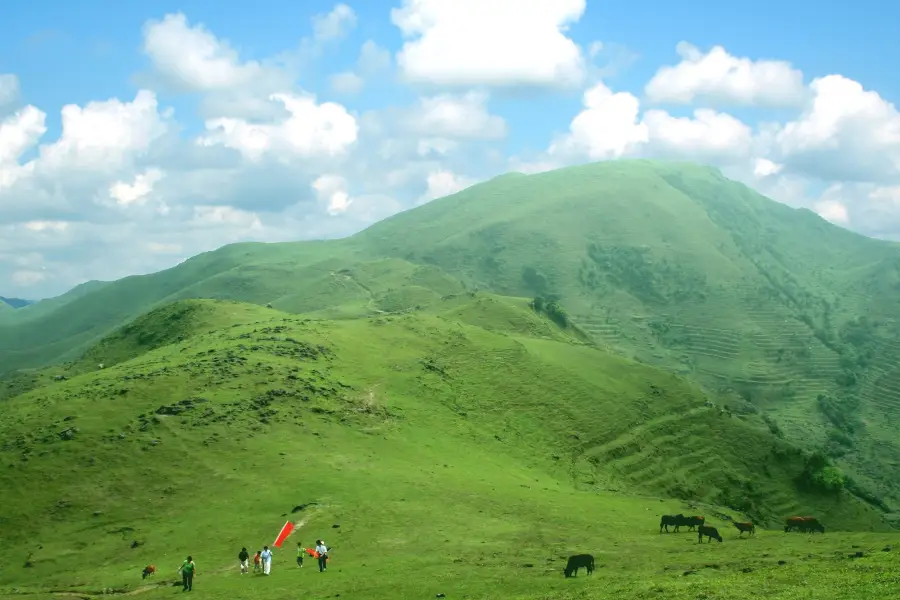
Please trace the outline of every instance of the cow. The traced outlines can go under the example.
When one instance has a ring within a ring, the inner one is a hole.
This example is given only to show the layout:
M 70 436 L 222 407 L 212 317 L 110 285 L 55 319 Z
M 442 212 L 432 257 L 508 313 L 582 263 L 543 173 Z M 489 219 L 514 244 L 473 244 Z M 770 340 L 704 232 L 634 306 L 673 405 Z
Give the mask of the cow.
M 705 522 L 705 517 L 701 516 L 691 516 L 689 517 L 684 517 L 679 525 L 688 527 L 689 531 L 694 529 L 698 526 L 702 526 Z
M 667 533 L 669 532 L 668 527 L 673 525 L 675 533 L 682 522 L 684 518 L 683 514 L 679 514 L 677 515 L 662 515 L 660 522 L 660 533 L 662 533 L 664 526 Z
M 746 532 L 747 532 L 751 535 L 755 534 L 755 525 L 750 522 L 733 522 L 734 526 L 740 531 L 739 536 Z
M 143 569 L 142 574 L 142 579 L 145 579 L 149 576 L 155 574 L 156 570 L 156 569 L 155 565 L 150 564 L 152 565 L 148 565 Z
M 784 531 L 788 532 L 794 529 L 804 533 L 818 531 L 824 534 L 825 530 L 824 527 L 815 517 L 799 517 L 795 516 L 787 519 L 785 525 Z
M 564 569 L 564 576 L 567 577 L 577 576 L 578 569 L 582 567 L 586 568 L 589 575 L 593 573 L 594 569 L 594 557 L 589 554 L 570 555 L 566 566 Z
M 664 527 L 668 534 L 668 526 L 673 526 L 676 533 L 678 532 L 680 527 L 685 526 L 690 530 L 692 530 L 699 525 L 702 525 L 705 521 L 705 517 L 701 516 L 693 516 L 687 517 L 680 513 L 676 515 L 662 515 L 660 523 L 660 532 L 661 534 Z
M 698 543 L 702 543 L 702 538 L 707 535 L 708 539 L 708 543 L 710 543 L 712 539 L 717 539 L 721 543 L 723 540 L 721 536 L 718 532 L 716 528 L 703 525 L 698 526 Z

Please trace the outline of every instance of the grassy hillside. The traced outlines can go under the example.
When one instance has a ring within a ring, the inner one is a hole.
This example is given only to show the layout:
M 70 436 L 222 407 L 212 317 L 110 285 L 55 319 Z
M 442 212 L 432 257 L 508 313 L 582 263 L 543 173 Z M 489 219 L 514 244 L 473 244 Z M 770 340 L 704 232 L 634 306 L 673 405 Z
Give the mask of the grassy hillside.
M 784 439 L 827 453 L 852 474 L 856 486 L 894 507 L 900 506 L 900 482 L 887 474 L 900 465 L 900 447 L 895 432 L 900 413 L 900 303 L 900 250 L 897 245 L 865 238 L 832 225 L 807 210 L 795 210 L 765 198 L 709 168 L 689 164 L 646 161 L 611 161 L 532 175 L 509 174 L 387 219 L 345 240 L 283 244 L 238 244 L 199 256 L 165 272 L 110 283 L 37 317 L 0 326 L 0 367 L 8 370 L 73 359 L 115 328 L 155 306 L 182 298 L 219 298 L 245 301 L 324 318 L 353 318 L 401 310 L 428 310 L 443 298 L 479 288 L 512 297 L 557 296 L 574 324 L 597 344 L 625 356 L 687 376 L 715 396 L 765 416 Z
M 600 595 L 740 598 L 763 589 L 768 597 L 789 599 L 805 578 L 804 593 L 838 593 L 847 598 L 883 598 L 885 586 L 899 575 L 893 553 L 881 551 L 896 541 L 875 509 L 846 492 L 806 492 L 794 482 L 807 465 L 806 456 L 771 432 L 759 415 L 722 413 L 697 386 L 673 374 L 592 348 L 533 313 L 524 300 L 477 293 L 448 296 L 422 311 L 340 320 L 312 319 L 258 306 L 222 301 L 183 301 L 157 308 L 107 337 L 80 362 L 59 368 L 32 390 L 6 399 L 0 419 L 0 488 L 4 489 L 0 533 L 6 558 L 0 570 L 0 594 L 10 598 L 63 597 L 54 591 L 90 597 L 105 589 L 138 592 L 148 598 L 166 596 L 182 556 L 191 553 L 198 563 L 197 590 L 213 598 L 287 598 L 297 594 L 375 598 L 455 597 L 570 598 Z M 242 544 L 253 550 L 271 541 L 287 518 L 302 525 L 277 556 L 272 578 L 239 577 L 235 557 Z M 704 514 L 725 536 L 724 543 L 697 545 L 694 533 L 658 534 L 660 513 Z M 323 537 L 333 549 L 333 562 L 326 575 L 291 564 L 297 540 L 309 545 Z M 827 526 L 827 535 L 784 534 L 778 528 L 785 515 L 816 514 Z M 593 552 L 599 569 L 593 577 L 562 578 L 565 557 L 575 552 Z M 739 540 L 729 520 L 750 517 L 766 528 L 753 539 Z M 161 569 L 154 581 L 140 581 L 140 569 L 149 562 Z

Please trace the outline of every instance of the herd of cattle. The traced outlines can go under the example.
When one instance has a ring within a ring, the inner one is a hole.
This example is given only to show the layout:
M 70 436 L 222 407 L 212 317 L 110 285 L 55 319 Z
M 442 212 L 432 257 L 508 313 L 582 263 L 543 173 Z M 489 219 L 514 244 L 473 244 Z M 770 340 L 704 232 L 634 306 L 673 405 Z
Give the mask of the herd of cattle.
M 673 527 L 674 532 L 678 532 L 680 527 L 687 527 L 689 531 L 696 529 L 698 536 L 698 543 L 702 543 L 705 536 L 708 543 L 715 539 L 720 542 L 724 541 L 715 527 L 706 526 L 704 516 L 686 516 L 682 514 L 676 515 L 662 515 L 660 522 L 660 534 L 665 530 L 668 534 L 669 526 Z M 797 531 L 808 533 L 818 532 L 824 533 L 826 528 L 814 517 L 795 517 L 787 518 L 784 528 L 784 532 Z M 585 568 L 590 575 L 594 570 L 594 557 L 588 553 L 570 556 L 566 566 L 563 570 L 565 577 L 577 576 L 578 568 Z M 751 522 L 736 522 L 731 522 L 739 532 L 739 536 L 746 532 L 750 535 L 755 534 L 755 525 Z

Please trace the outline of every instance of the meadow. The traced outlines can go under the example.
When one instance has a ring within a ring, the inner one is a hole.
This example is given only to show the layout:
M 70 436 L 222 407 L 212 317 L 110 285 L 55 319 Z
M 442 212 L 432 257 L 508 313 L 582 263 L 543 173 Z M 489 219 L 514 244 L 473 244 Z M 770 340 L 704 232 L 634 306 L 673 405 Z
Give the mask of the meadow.
M 774 436 L 759 417 L 720 415 L 699 387 L 670 373 L 624 359 L 577 341 L 529 308 L 527 300 L 477 294 L 445 300 L 442 310 L 336 321 L 298 317 L 272 309 L 227 301 L 184 301 L 159 308 L 105 339 L 81 361 L 34 374 L 30 391 L 7 398 L 0 426 L 0 485 L 4 490 L 2 529 L 7 559 L 0 571 L 0 593 L 10 597 L 94 597 L 104 592 L 169 596 L 183 555 L 192 554 L 198 565 L 196 591 L 208 597 L 287 598 L 299 590 L 314 597 L 371 598 L 460 597 L 477 598 L 674 597 L 740 598 L 752 593 L 791 599 L 846 589 L 848 598 L 876 598 L 897 579 L 895 536 L 878 511 L 844 490 L 834 494 L 804 493 L 793 482 L 804 466 L 803 455 Z M 272 576 L 239 575 L 236 556 L 243 545 L 253 552 L 272 542 L 286 519 L 301 525 L 277 554 Z M 695 532 L 658 533 L 660 514 L 704 514 L 726 541 L 698 544 Z M 320 537 L 333 549 L 331 568 L 321 575 L 310 558 L 301 571 L 293 563 L 297 541 L 309 547 Z M 816 514 L 827 526 L 827 534 L 785 534 L 779 527 L 790 514 Z M 594 554 L 598 571 L 566 580 L 561 573 L 568 555 L 582 552 Z M 740 540 L 731 519 L 757 521 L 757 536 Z M 147 582 L 139 578 L 145 564 L 155 564 L 160 571 Z M 491 321 L 493 332 L 476 324 Z

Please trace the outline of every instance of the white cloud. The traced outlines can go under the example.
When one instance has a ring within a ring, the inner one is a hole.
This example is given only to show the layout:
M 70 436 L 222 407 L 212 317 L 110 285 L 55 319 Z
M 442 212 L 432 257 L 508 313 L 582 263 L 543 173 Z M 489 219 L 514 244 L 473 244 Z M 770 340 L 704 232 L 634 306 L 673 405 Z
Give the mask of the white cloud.
M 282 160 L 287 160 L 289 156 L 310 157 L 321 155 L 332 156 L 342 154 L 356 142 L 359 128 L 356 120 L 342 105 L 330 102 L 318 104 L 314 95 L 274 94 L 271 99 L 282 103 L 291 116 L 279 122 L 272 124 L 255 124 L 242 119 L 230 118 L 211 119 L 206 122 L 207 135 L 198 140 L 203 145 L 221 145 L 238 150 L 251 161 L 259 161 L 264 154 L 272 153 Z
M 18 270 L 13 272 L 11 278 L 13 283 L 24 288 L 33 286 L 45 280 L 46 278 L 46 274 L 39 271 L 25 270 Z
M 842 202 L 831 200 L 815 203 L 815 211 L 822 217 L 836 224 L 845 225 L 849 223 L 848 211 L 846 206 Z
M 754 164 L 753 173 L 756 178 L 764 178 L 776 175 L 783 170 L 783 165 L 775 163 L 773 161 L 763 158 L 757 158 Z
M 585 0 L 530 0 L 526 9 L 520 0 L 404 0 L 402 6 L 391 10 L 391 19 L 407 40 L 395 58 L 404 78 L 411 81 L 456 86 L 569 86 L 581 84 L 585 76 L 585 63 L 582 51 L 566 34 L 567 27 L 581 18 L 586 6 Z
M 507 130 L 505 121 L 500 117 L 489 114 L 487 107 L 487 95 L 480 92 L 470 92 L 463 95 L 444 94 L 422 98 L 406 118 L 406 126 L 413 132 L 421 136 L 457 139 L 500 139 L 506 136 Z
M 64 221 L 32 221 L 24 223 L 24 226 L 27 230 L 35 232 L 55 232 L 57 233 L 65 231 L 69 227 L 69 223 Z
M 27 106 L 21 110 L 0 122 L 0 191 L 11 186 L 20 177 L 30 171 L 31 167 L 23 167 L 18 162 L 23 153 L 35 146 L 46 131 L 45 118 L 45 113 L 32 106 Z
M 83 107 L 73 104 L 62 107 L 62 134 L 56 142 L 41 146 L 38 166 L 43 169 L 87 169 L 99 171 L 108 171 L 128 163 L 134 154 L 146 151 L 151 143 L 167 132 L 165 119 L 170 113 L 160 115 L 155 93 L 140 89 L 132 102 L 123 102 L 116 98 L 100 102 L 91 102 Z
M 614 93 L 602 83 L 598 83 L 583 94 L 584 109 L 571 121 L 569 134 L 552 143 L 548 151 L 550 155 L 581 155 L 593 160 L 601 160 L 621 157 L 635 152 L 649 140 L 648 125 L 638 122 L 639 100 L 627 91 Z
M 349 207 L 352 201 L 347 190 L 347 183 L 345 179 L 337 175 L 327 174 L 319 177 L 311 184 L 315 191 L 320 202 L 323 202 L 327 207 L 327 212 L 331 215 L 336 215 L 345 212 Z
M 13 74 L 0 74 L 0 110 L 18 99 L 20 91 L 18 77 Z
M 474 185 L 477 181 L 454 173 L 448 170 L 436 170 L 428 174 L 426 180 L 427 188 L 424 194 L 420 198 L 419 203 L 424 203 L 439 198 L 451 195 L 463 190 Z
M 345 71 L 330 76 L 330 85 L 333 91 L 342 94 L 357 94 L 362 91 L 365 83 L 364 79 L 351 71 Z
M 696 109 L 694 113 L 694 118 L 674 117 L 665 111 L 657 110 L 646 111 L 642 121 L 647 127 L 648 137 L 652 142 L 654 151 L 660 154 L 705 161 L 719 161 L 743 157 L 751 151 L 753 133 L 751 128 L 733 116 L 708 109 Z
M 336 5 L 329 13 L 322 15 L 317 15 L 313 18 L 314 38 L 318 41 L 322 42 L 340 39 L 350 30 L 356 25 L 357 19 L 356 15 L 352 8 L 345 4 L 341 3 Z
M 706 55 L 689 43 L 682 41 L 675 48 L 682 60 L 678 65 L 661 67 L 645 87 L 645 93 L 651 102 L 666 102 L 680 104 L 688 104 L 698 101 L 703 101 L 722 104 L 770 106 L 775 107 L 798 106 L 806 97 L 802 73 L 785 61 L 763 60 L 754 61 L 745 57 L 740 58 L 731 55 L 721 46 L 714 46 Z
M 873 91 L 866 90 L 857 82 L 839 75 L 830 75 L 811 82 L 812 98 L 799 118 L 784 125 L 775 135 L 775 145 L 783 163 L 798 172 L 826 180 L 840 179 L 854 181 L 900 181 L 900 113 L 895 106 Z
M 162 21 L 148 21 L 144 27 L 144 51 L 150 58 L 158 72 L 172 85 L 187 91 L 204 91 L 232 89 L 248 85 L 265 75 L 264 67 L 256 61 L 240 62 L 237 52 L 226 42 L 219 40 L 202 25 L 189 26 L 186 16 L 182 13 L 166 14 Z
M 154 185 L 163 178 L 164 174 L 159 168 L 149 168 L 144 172 L 136 175 L 132 184 L 126 182 L 118 181 L 112 184 L 109 189 L 109 195 L 120 205 L 128 205 L 142 202 L 153 190 Z

